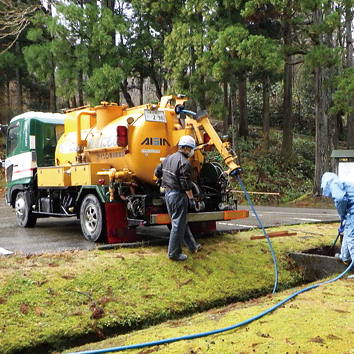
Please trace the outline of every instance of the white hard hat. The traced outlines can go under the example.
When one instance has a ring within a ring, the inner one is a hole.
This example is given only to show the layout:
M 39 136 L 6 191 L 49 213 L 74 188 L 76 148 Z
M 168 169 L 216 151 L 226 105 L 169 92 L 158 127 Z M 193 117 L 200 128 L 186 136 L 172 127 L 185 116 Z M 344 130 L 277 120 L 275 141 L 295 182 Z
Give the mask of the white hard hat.
M 196 148 L 196 143 L 193 137 L 189 136 L 190 135 L 185 135 L 184 137 L 183 135 L 179 141 L 178 146 L 181 147 L 186 146 L 191 148 L 194 149 Z

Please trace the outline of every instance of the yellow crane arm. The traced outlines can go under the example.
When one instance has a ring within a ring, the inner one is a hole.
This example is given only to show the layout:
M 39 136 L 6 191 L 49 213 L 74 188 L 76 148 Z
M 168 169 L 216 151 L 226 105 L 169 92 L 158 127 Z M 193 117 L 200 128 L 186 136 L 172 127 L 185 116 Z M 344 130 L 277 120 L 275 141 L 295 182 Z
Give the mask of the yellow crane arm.
M 225 163 L 230 169 L 226 172 L 228 175 L 234 175 L 241 171 L 241 167 L 236 163 L 237 156 L 232 150 L 229 142 L 222 142 L 222 141 L 213 127 L 209 119 L 209 116 L 206 111 L 199 111 L 193 118 L 203 127 L 205 131 L 209 136 L 222 157 Z

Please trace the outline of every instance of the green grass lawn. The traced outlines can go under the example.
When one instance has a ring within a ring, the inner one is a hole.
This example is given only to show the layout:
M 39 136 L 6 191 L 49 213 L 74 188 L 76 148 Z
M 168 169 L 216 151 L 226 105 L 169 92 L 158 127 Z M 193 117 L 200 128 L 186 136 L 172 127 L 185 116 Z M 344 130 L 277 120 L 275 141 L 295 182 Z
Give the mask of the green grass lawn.
M 203 251 L 192 255 L 184 262 L 173 262 L 167 259 L 165 246 L 153 246 L 136 249 L 120 249 L 105 251 L 78 251 L 28 256 L 20 255 L 0 258 L 0 314 L 0 353 L 44 353 L 68 349 L 81 342 L 93 342 L 114 335 L 128 333 L 130 337 L 134 331 L 168 321 L 186 322 L 181 318 L 206 311 L 210 313 L 231 312 L 217 309 L 228 305 L 243 308 L 244 317 L 250 317 L 257 309 L 248 312 L 247 308 L 253 308 L 251 299 L 270 294 L 274 284 L 274 267 L 270 251 L 266 240 L 250 240 L 250 236 L 262 234 L 260 229 L 231 235 L 218 236 L 201 240 Z M 301 270 L 294 266 L 287 253 L 331 244 L 336 235 L 336 224 L 317 225 L 297 225 L 298 235 L 272 239 L 279 269 L 279 291 L 299 285 L 302 279 Z M 177 327 L 167 323 L 168 331 L 163 336 L 157 328 L 157 337 L 178 336 Z M 196 333 L 201 327 L 189 328 Z M 230 322 L 237 322 L 238 318 L 231 317 Z M 142 341 L 138 332 L 135 341 Z M 213 320 L 209 324 L 219 324 Z M 288 230 L 284 227 L 275 230 Z M 109 344 L 99 343 L 104 347 Z

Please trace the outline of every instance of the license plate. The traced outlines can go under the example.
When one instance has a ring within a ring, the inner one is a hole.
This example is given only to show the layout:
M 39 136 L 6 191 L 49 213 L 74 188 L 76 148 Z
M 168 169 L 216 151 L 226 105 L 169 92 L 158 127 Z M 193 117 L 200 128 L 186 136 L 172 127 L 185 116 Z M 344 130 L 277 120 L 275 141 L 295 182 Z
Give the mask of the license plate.
M 151 110 L 145 109 L 144 112 L 145 119 L 146 121 L 161 122 L 166 123 L 165 111 Z

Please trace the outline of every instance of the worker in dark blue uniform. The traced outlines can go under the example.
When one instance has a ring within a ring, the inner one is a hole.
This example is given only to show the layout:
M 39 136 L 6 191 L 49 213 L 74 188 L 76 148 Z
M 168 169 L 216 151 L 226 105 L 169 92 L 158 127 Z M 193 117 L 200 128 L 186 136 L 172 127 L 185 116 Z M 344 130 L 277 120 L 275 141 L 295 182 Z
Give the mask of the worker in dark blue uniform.
M 161 185 L 165 190 L 165 200 L 172 227 L 171 229 L 168 250 L 168 258 L 172 260 L 183 260 L 187 259 L 187 255 L 183 254 L 181 245 L 183 241 L 188 249 L 194 253 L 201 249 L 201 245 L 196 242 L 190 229 L 187 222 L 188 205 L 192 208 L 196 208 L 196 203 L 193 196 L 191 175 L 192 173 L 192 166 L 187 157 L 193 156 L 195 147 L 195 141 L 191 136 L 187 135 L 181 138 L 178 144 L 179 148 L 177 152 L 166 157 L 162 163 L 158 165 L 155 171 L 156 177 L 162 181 Z
M 354 258 L 354 184 L 340 179 L 336 174 L 327 172 L 322 176 L 321 187 L 323 190 L 323 195 L 326 196 L 332 197 L 335 203 L 336 208 L 341 220 L 341 224 L 337 231 L 341 232 L 344 231 L 341 249 L 341 253 L 336 254 L 335 257 L 341 260 L 346 264 L 349 264 Z

